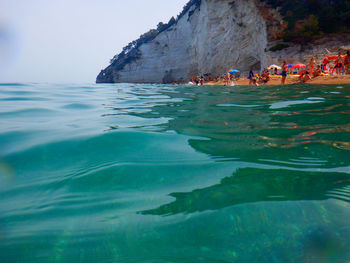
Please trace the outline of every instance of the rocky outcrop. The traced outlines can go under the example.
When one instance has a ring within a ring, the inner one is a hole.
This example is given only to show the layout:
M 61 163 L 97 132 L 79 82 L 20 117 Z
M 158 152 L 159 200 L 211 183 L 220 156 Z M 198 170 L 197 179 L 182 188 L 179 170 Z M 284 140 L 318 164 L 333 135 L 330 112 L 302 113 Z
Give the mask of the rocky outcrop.
M 251 66 L 259 70 L 267 64 L 266 57 L 264 51 L 267 45 L 267 35 L 266 22 L 262 15 L 261 11 L 254 0 L 202 0 L 200 4 L 191 6 L 187 11 L 176 23 L 147 43 L 142 44 L 137 50 L 137 56 L 128 63 L 123 63 L 122 69 L 118 63 L 113 63 L 99 74 L 96 82 L 103 82 L 166 83 L 182 79 L 188 79 L 194 75 L 209 73 L 216 75 L 222 74 L 233 67 L 246 72 Z

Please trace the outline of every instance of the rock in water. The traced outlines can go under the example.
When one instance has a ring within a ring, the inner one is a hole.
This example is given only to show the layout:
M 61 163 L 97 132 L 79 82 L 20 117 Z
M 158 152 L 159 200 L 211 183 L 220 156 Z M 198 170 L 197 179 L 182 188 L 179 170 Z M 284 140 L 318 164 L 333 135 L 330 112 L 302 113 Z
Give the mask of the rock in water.
M 232 66 L 244 73 L 252 67 L 256 70 L 260 70 L 268 64 L 266 50 L 269 35 L 267 24 L 269 23 L 258 2 L 254 0 L 238 0 L 234 1 L 222 0 L 192 0 L 188 9 L 180 17 L 164 30 L 140 44 L 134 43 L 127 52 L 121 53 L 111 61 L 111 65 L 101 71 L 97 78 L 97 83 L 117 83 L 121 82 L 138 83 L 168 83 L 183 79 L 188 79 L 193 76 L 200 74 L 210 73 L 214 76 L 224 73 Z

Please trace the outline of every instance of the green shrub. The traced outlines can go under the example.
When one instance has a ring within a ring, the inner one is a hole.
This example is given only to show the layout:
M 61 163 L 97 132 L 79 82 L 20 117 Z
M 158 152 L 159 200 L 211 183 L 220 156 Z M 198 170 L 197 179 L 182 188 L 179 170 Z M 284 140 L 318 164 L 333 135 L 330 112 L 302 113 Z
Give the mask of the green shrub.
M 284 33 L 283 39 L 286 41 L 305 43 L 311 40 L 321 33 L 350 33 L 350 0 L 271 0 L 259 0 L 265 2 L 272 7 L 279 8 L 281 13 L 288 25 Z

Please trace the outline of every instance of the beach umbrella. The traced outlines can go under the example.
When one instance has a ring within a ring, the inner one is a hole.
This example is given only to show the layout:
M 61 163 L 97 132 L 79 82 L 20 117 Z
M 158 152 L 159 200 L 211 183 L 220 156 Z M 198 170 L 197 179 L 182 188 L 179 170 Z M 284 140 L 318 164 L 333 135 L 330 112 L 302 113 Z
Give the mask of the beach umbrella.
M 269 70 L 277 68 L 277 69 L 281 69 L 281 67 L 277 65 L 273 64 L 274 65 L 270 65 L 267 69 L 269 69 Z
M 288 67 L 291 68 L 295 65 L 293 64 L 288 64 Z
M 304 64 L 296 64 L 291 67 L 292 69 L 303 68 L 307 66 Z
M 328 58 L 330 60 L 335 60 L 339 57 L 337 56 L 332 56 L 330 57 L 326 56 L 326 58 Z M 344 55 L 340 57 L 344 58 L 347 57 L 345 56 L 347 55 Z
M 338 58 L 338 56 L 331 56 L 327 58 L 330 60 L 334 60 Z
M 231 69 L 229 72 L 230 74 L 239 73 L 240 71 L 235 69 Z

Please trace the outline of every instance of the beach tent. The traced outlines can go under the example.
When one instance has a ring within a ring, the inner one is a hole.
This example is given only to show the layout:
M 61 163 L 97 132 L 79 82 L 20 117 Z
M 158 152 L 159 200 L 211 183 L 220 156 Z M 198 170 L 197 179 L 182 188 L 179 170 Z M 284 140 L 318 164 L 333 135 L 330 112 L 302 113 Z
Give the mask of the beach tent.
M 270 65 L 267 69 L 272 70 L 270 69 L 275 69 L 276 68 L 280 70 L 282 68 L 280 66 L 273 64 L 274 65 Z
M 291 67 L 293 69 L 297 69 L 306 67 L 306 65 L 304 64 L 296 64 Z

